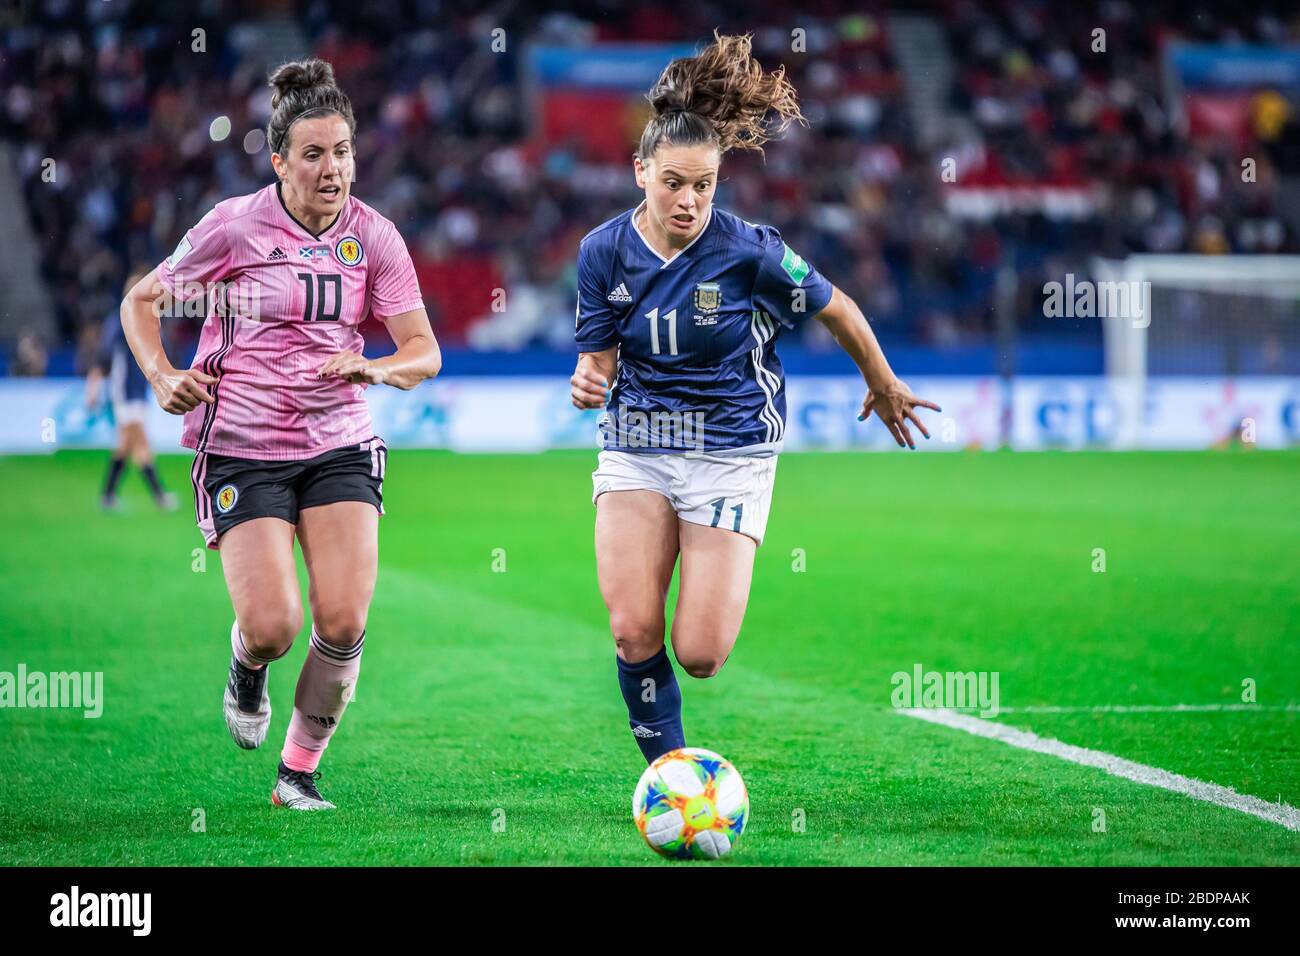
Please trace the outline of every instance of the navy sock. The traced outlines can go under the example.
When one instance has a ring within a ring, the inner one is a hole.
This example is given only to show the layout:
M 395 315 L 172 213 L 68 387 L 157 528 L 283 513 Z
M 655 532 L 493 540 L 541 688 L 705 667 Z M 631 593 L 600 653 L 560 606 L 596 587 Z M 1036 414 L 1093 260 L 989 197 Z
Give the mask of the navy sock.
M 111 460 L 102 494 L 107 498 L 115 495 L 126 464 L 126 458 L 114 456 Z
M 648 763 L 665 753 L 685 746 L 681 717 L 681 696 L 672 665 L 664 647 L 657 654 L 647 660 L 631 664 L 617 657 L 618 674 L 621 690 L 629 710 L 629 722 L 638 745 Z
M 149 486 L 151 493 L 156 500 L 164 494 L 164 489 L 158 476 L 154 464 L 141 466 L 141 471 L 145 479 Z

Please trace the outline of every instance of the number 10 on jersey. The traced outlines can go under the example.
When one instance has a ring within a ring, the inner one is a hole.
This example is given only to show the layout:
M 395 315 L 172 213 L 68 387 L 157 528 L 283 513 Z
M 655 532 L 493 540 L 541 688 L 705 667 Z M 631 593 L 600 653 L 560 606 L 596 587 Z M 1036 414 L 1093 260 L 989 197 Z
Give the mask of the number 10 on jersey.
M 650 321 L 650 333 L 652 353 L 657 355 L 661 353 L 659 326 L 660 316 L 657 306 L 644 316 Z M 674 309 L 665 313 L 662 318 L 668 325 L 669 354 L 678 356 L 676 324 L 677 310 Z

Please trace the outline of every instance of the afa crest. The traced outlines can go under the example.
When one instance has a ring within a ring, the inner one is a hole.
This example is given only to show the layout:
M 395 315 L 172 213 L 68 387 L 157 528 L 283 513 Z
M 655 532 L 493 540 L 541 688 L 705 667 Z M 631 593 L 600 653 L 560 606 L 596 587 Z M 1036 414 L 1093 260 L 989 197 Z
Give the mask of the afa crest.
M 216 497 L 216 506 L 219 511 L 224 514 L 229 512 L 235 505 L 238 499 L 238 489 L 232 484 L 227 484 L 218 490 Z
M 343 265 L 354 266 L 360 262 L 363 256 L 363 248 L 360 240 L 352 236 L 348 236 L 341 239 L 334 248 L 336 257 Z
M 721 293 L 720 284 L 715 282 L 705 282 L 697 284 L 694 296 L 694 303 L 696 311 L 705 314 L 717 312 L 721 305 Z

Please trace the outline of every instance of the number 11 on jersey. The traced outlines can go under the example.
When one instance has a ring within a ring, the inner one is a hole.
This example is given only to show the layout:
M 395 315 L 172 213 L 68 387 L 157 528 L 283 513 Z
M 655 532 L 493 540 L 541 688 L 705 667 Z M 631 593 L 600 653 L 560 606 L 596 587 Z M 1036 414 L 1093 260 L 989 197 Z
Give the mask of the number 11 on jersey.
M 645 317 L 650 321 L 650 331 L 652 350 L 652 354 L 661 354 L 659 331 L 659 311 L 657 307 L 648 312 Z M 677 309 L 665 313 L 662 317 L 668 324 L 669 342 L 669 355 L 678 355 L 676 328 Z

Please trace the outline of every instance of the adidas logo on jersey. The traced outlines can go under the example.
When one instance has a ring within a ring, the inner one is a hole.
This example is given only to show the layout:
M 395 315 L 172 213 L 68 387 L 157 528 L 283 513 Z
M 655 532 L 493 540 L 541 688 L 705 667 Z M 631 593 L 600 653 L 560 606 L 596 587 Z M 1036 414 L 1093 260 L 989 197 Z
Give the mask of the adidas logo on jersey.
M 268 256 L 266 261 L 270 262 L 281 261 L 287 261 L 287 255 L 277 245 Z
M 632 731 L 635 737 L 642 738 L 649 738 L 661 736 L 661 732 L 653 731 L 642 725 L 637 725 Z
M 616 303 L 631 303 L 632 299 L 624 283 L 620 283 L 616 289 L 607 296 L 608 301 Z

